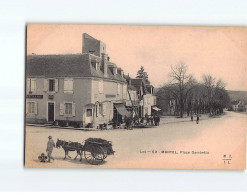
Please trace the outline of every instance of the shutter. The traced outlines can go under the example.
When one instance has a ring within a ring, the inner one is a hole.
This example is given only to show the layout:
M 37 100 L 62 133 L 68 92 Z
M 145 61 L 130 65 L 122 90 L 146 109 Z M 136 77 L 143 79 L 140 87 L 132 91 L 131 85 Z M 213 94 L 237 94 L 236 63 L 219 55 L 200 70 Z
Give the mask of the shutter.
M 30 79 L 27 79 L 26 88 L 26 92 L 29 93 L 30 89 Z
M 64 92 L 68 90 L 68 83 L 67 79 L 64 79 Z
M 38 109 L 37 106 L 38 108 L 37 103 L 36 101 L 34 104 L 34 112 L 37 116 Z
M 75 103 L 72 103 L 72 116 L 75 116 Z
M 105 117 L 106 113 L 106 103 L 103 103 L 103 114 Z
M 55 79 L 55 92 L 58 92 L 58 79 Z
M 34 92 L 36 91 L 36 79 L 31 79 L 31 91 Z
M 46 79 L 44 79 L 44 91 L 47 91 L 48 89 L 48 80 Z
M 60 115 L 63 115 L 64 113 L 64 103 L 60 103 Z
M 70 90 L 73 94 L 73 90 L 74 86 L 73 88 L 74 82 L 74 80 L 72 78 L 70 81 Z
M 95 107 L 96 111 L 95 112 L 97 118 L 98 116 L 98 107 L 97 103 Z

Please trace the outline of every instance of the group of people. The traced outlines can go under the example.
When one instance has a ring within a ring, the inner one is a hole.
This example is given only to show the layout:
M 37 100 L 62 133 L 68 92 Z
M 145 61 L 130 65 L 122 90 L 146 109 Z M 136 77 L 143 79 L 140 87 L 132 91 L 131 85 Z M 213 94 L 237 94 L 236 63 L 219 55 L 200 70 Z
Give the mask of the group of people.
M 155 126 L 153 125 L 158 126 L 159 126 L 160 118 L 158 114 L 154 114 L 150 115 L 150 116 L 146 114 L 145 117 L 146 125 Z M 144 124 L 144 121 L 143 122 Z
M 198 114 L 196 118 L 196 123 L 199 124 L 199 121 L 200 119 Z M 191 115 L 191 121 L 193 121 L 193 115 Z
M 133 129 L 133 125 L 143 124 L 147 126 L 147 125 L 152 126 L 159 126 L 160 120 L 160 118 L 158 114 L 154 114 L 150 115 L 150 116 L 146 114 L 145 117 L 141 118 L 136 117 L 138 116 L 132 117 L 125 117 L 125 123 L 126 129 Z

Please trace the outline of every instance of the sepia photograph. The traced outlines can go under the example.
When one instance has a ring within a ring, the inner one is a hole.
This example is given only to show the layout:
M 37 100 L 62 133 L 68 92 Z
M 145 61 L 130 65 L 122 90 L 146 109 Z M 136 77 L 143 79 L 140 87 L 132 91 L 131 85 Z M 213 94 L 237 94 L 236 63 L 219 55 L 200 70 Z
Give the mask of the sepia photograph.
M 25 168 L 113 168 L 136 169 L 197 169 L 246 170 L 247 85 L 247 27 L 183 26 L 145 25 L 97 25 L 75 24 L 26 24 L 25 94 Z

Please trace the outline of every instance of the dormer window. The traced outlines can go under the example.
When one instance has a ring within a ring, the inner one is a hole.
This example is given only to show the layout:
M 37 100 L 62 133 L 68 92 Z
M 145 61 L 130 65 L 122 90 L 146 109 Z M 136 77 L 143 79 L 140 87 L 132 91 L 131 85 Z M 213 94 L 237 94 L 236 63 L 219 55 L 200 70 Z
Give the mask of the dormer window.
M 96 60 L 91 60 L 91 64 L 97 71 L 97 65 Z
M 116 75 L 117 75 L 117 68 L 114 67 L 113 70 L 113 74 Z

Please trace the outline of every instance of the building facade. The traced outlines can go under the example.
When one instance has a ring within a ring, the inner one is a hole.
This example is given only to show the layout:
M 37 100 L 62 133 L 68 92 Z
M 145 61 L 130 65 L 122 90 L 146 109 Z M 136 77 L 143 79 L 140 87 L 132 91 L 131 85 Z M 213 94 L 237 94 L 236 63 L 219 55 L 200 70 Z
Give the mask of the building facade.
M 135 86 L 127 83 L 122 69 L 112 62 L 106 53 L 106 47 L 104 43 L 95 39 L 89 35 L 83 33 L 83 41 L 82 54 L 58 55 L 31 55 L 27 56 L 26 81 L 26 123 L 62 123 L 66 122 L 65 126 L 68 125 L 99 128 L 102 124 L 108 124 L 112 122 L 122 123 L 125 117 L 129 117 L 134 113 L 142 117 L 146 114 L 151 115 L 151 106 L 155 105 L 152 92 L 148 94 L 145 93 L 145 85 L 141 82 L 141 86 Z

